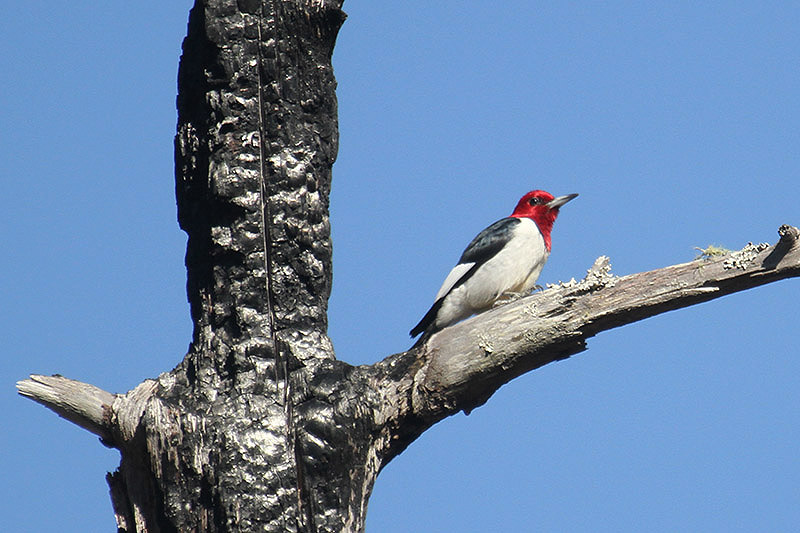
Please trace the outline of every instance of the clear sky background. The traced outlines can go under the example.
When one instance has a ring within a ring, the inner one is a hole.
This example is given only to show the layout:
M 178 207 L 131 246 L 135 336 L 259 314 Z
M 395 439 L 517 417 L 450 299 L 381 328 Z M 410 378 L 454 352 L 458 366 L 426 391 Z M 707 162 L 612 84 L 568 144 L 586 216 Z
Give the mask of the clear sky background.
M 615 274 L 622 275 L 692 260 L 697 246 L 718 245 L 738 249 L 750 241 L 775 243 L 780 223 L 800 224 L 800 4 L 793 2 L 415 2 L 350 1 L 333 60 L 339 88 L 341 146 L 332 187 L 334 282 L 329 330 L 339 358 L 354 364 L 371 363 L 411 346 L 407 332 L 426 311 L 440 283 L 471 238 L 490 222 L 509 214 L 520 195 L 533 188 L 581 195 L 564 208 L 553 232 L 553 254 L 539 282 L 580 278 L 598 255 L 609 255 Z M 94 436 L 15 394 L 14 382 L 32 373 L 59 373 L 119 393 L 174 367 L 187 351 L 191 329 L 185 294 L 184 235 L 176 224 L 173 165 L 177 65 L 190 2 L 89 3 L 29 1 L 0 4 L 2 91 L 0 98 L 1 230 L 0 319 L 0 530 L 18 532 L 115 530 L 104 474 L 118 466 L 118 452 L 103 447 Z M 800 416 L 798 328 L 799 280 L 795 278 L 647 320 L 590 338 L 588 351 L 517 378 L 469 416 L 455 415 L 432 428 L 381 473 L 370 503 L 366 531 L 783 531 L 800 529 Z

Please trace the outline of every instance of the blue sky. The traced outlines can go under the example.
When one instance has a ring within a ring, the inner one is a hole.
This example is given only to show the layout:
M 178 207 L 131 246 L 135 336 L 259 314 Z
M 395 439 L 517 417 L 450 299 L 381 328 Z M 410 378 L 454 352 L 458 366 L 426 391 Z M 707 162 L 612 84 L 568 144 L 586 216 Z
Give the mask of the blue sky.
M 780 223 L 800 224 L 800 69 L 800 7 L 795 3 L 598 2 L 402 3 L 350 1 L 333 60 L 338 81 L 341 143 L 333 181 L 334 288 L 330 304 L 330 332 L 339 358 L 355 364 L 370 363 L 411 346 L 407 333 L 427 309 L 445 274 L 477 231 L 510 212 L 520 195 L 533 188 L 581 195 L 564 208 L 553 233 L 553 254 L 539 282 L 578 279 L 601 253 L 610 256 L 614 272 L 621 275 L 692 260 L 695 246 L 743 247 L 748 241 L 775 242 Z M 113 531 L 114 525 L 104 474 L 118 465 L 118 452 L 104 448 L 95 437 L 16 394 L 13 383 L 31 373 L 59 373 L 120 393 L 177 365 L 188 347 L 191 329 L 185 295 L 184 237 L 175 220 L 172 148 L 176 70 L 190 2 L 144 2 L 134 5 L 34 1 L 1 5 L 3 91 L 0 128 L 3 185 L 0 218 L 5 252 L 0 263 L 2 361 L 0 365 L 0 469 L 0 523 L 6 531 Z M 381 472 L 370 505 L 366 531 L 674 531 L 787 530 L 800 528 L 800 414 L 797 321 L 800 282 L 796 278 L 644 321 L 590 338 L 587 352 L 520 377 L 471 414 L 451 417 L 429 431 Z

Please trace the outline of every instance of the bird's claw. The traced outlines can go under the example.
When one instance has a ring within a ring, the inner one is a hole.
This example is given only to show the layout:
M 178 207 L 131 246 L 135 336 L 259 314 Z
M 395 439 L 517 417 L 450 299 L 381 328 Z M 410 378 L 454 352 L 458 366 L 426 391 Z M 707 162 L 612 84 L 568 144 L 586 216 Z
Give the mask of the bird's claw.
M 527 292 L 507 292 L 500 295 L 500 297 L 496 300 L 492 306 L 494 308 L 513 302 L 527 295 Z

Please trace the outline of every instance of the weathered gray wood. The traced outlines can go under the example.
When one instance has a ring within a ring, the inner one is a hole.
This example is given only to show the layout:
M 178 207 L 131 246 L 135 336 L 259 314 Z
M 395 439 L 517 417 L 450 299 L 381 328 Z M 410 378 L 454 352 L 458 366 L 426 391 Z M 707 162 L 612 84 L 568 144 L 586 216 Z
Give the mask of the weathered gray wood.
M 112 406 L 116 396 L 92 385 L 69 379 L 59 375 L 46 376 L 40 375 L 33 375 L 28 379 L 17 382 L 17 389 L 20 395 L 27 397 L 49 408 L 64 418 L 97 435 L 105 441 L 109 441 L 111 437 L 111 428 Z
M 198 0 L 192 10 L 179 73 L 178 130 L 175 141 L 178 220 L 187 235 L 187 290 L 195 330 L 189 352 L 176 368 L 119 396 L 61 377 L 34 376 L 17 384 L 21 393 L 96 434 L 121 452 L 120 468 L 107 477 L 120 531 L 302 531 L 317 532 L 362 531 L 372 486 L 381 469 L 426 429 L 446 416 L 481 405 L 500 386 L 521 373 L 585 349 L 586 339 L 606 329 L 779 279 L 800 275 L 797 229 L 784 227 L 779 245 L 619 278 L 610 276 L 601 260 L 583 282 L 548 289 L 441 331 L 416 348 L 369 366 L 354 367 L 336 360 L 326 332 L 331 273 L 331 249 L 328 211 L 331 171 L 338 144 L 335 86 L 330 60 L 336 35 L 344 17 L 339 0 Z

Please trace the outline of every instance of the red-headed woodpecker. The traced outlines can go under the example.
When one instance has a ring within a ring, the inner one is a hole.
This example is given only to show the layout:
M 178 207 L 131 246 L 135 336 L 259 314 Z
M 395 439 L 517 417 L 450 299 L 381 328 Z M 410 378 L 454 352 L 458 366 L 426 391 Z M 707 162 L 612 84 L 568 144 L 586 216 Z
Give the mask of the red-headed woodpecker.
M 578 195 L 572 194 L 555 198 L 547 192 L 535 189 L 522 197 L 511 215 L 494 223 L 478 234 L 466 248 L 457 264 L 448 274 L 436 296 L 434 304 L 418 324 L 410 332 L 412 338 L 423 332 L 432 333 L 479 312 L 489 309 L 501 298 L 518 296 L 529 292 L 533 289 L 551 250 L 551 231 L 560 207 Z

